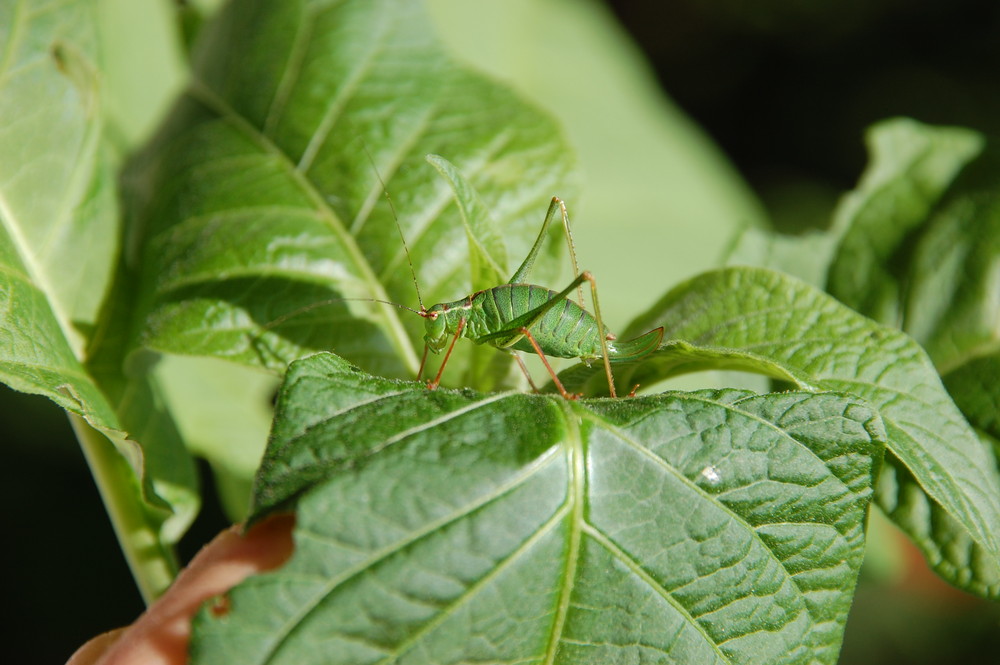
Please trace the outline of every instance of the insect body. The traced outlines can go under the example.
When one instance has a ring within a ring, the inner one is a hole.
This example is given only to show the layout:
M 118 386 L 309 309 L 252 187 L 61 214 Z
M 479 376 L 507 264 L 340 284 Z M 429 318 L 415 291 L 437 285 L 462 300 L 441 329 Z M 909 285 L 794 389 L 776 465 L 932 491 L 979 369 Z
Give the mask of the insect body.
M 439 353 L 447 348 L 441 367 L 429 387 L 436 387 L 455 343 L 460 336 L 481 344 L 489 344 L 501 350 L 536 352 L 547 368 L 556 386 L 565 398 L 574 398 L 564 388 L 545 357 L 579 358 L 585 362 L 601 359 L 604 364 L 611 396 L 616 397 L 611 361 L 641 358 L 657 348 L 663 336 L 663 328 L 657 328 L 627 342 L 618 342 L 615 336 L 607 332 L 601 321 L 595 280 L 589 272 L 583 271 L 564 290 L 558 292 L 522 281 L 529 273 L 557 209 L 561 212 L 575 269 L 576 265 L 565 204 L 554 197 L 537 239 L 525 260 L 508 283 L 476 292 L 461 300 L 421 308 L 417 313 L 425 319 L 425 350 L 420 370 L 422 375 L 428 352 Z M 594 316 L 567 296 L 585 281 L 590 283 L 595 311 Z M 533 388 L 537 390 L 521 359 L 514 355 Z

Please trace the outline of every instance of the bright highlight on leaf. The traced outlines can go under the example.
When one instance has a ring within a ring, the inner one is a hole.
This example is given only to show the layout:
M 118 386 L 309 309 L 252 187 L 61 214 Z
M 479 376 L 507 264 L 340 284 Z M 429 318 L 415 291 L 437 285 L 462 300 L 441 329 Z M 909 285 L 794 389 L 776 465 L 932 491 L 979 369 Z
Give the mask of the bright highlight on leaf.
M 231 593 L 231 612 L 222 620 L 204 611 L 197 621 L 194 662 L 343 663 L 510 662 L 603 663 L 666 658 L 685 663 L 835 662 L 863 548 L 865 515 L 885 438 L 879 416 L 863 403 L 840 394 L 793 392 L 763 396 L 731 389 L 576 403 L 549 396 L 426 389 L 420 384 L 369 376 L 333 355 L 322 354 L 292 364 L 280 395 L 275 427 L 256 490 L 258 515 L 297 502 L 296 555 L 281 571 L 251 579 Z

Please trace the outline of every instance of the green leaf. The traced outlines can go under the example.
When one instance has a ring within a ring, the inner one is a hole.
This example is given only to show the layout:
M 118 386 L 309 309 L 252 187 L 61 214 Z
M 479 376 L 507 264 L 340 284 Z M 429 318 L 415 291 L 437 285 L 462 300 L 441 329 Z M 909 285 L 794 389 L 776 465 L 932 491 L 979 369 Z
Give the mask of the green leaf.
M 187 64 L 180 48 L 178 14 L 185 10 L 176 3 L 166 3 L 159 0 L 98 0 L 95 4 L 101 40 L 101 83 L 105 109 L 107 132 L 123 155 L 132 152 L 147 140 L 183 87 L 187 74 Z
M 1000 383 L 997 379 L 1000 375 L 1000 353 L 971 360 L 963 364 L 951 372 L 943 376 L 943 382 L 957 405 L 967 417 L 972 425 L 988 434 L 995 439 L 1000 440 Z
M 996 195 L 1000 166 L 995 151 L 973 132 L 954 128 L 931 127 L 910 121 L 898 120 L 875 126 L 870 135 L 874 160 L 860 186 L 841 209 L 839 222 L 846 235 L 831 270 L 828 288 L 837 297 L 865 313 L 903 329 L 924 346 L 959 408 L 975 427 L 995 438 L 1000 396 L 995 386 L 997 361 L 1000 356 L 1000 309 L 996 258 L 1000 253 L 1000 198 Z M 925 484 L 919 475 L 897 468 L 879 489 L 879 502 L 922 545 L 930 560 L 947 579 L 987 596 L 996 597 L 1000 586 L 1000 572 L 994 558 L 981 551 L 981 542 L 936 503 L 927 501 L 918 485 Z M 976 459 L 992 474 L 997 467 L 995 450 L 992 459 Z M 993 447 L 985 440 L 980 447 L 988 451 Z
M 762 267 L 787 273 L 821 289 L 826 282 L 828 268 L 836 248 L 837 238 L 829 231 L 808 230 L 793 234 L 746 225 L 736 235 L 726 254 L 725 265 Z
M 624 386 L 637 382 L 647 385 L 672 375 L 709 368 L 733 368 L 766 374 L 811 390 L 837 390 L 862 398 L 881 411 L 888 435 L 887 470 L 899 479 L 896 485 L 883 484 L 879 489 L 879 505 L 919 544 L 936 570 L 955 584 L 986 597 L 1000 597 L 1000 481 L 991 450 L 978 439 L 950 399 L 929 359 L 917 343 L 902 333 L 872 322 L 808 285 L 777 273 L 759 269 L 734 268 L 706 273 L 674 289 L 628 328 L 623 338 L 663 324 L 667 345 L 636 364 L 616 367 L 616 380 Z M 595 391 L 602 385 L 596 370 L 578 366 L 560 375 L 569 390 L 579 389 L 589 378 Z M 960 539 L 966 546 L 951 549 L 948 542 Z
M 135 288 L 134 280 L 120 263 L 98 324 L 88 345 L 85 369 L 99 387 L 121 426 L 135 443 L 135 454 L 142 459 L 135 463 L 137 473 L 141 473 L 149 494 L 168 506 L 171 514 L 162 522 L 161 534 L 166 545 L 175 545 L 194 519 L 201 505 L 196 471 L 192 457 L 185 447 L 163 395 L 152 374 L 160 359 L 150 352 L 128 353 L 129 326 L 133 323 Z
M 883 323 L 899 326 L 901 319 L 901 303 L 906 287 L 906 252 L 910 234 L 925 222 L 929 214 L 964 166 L 976 157 L 983 147 L 982 137 L 974 131 L 958 128 L 926 126 L 908 119 L 895 119 L 872 125 L 867 135 L 871 161 L 855 191 L 845 197 L 835 214 L 835 227 L 842 234 L 839 247 L 829 270 L 826 290 L 850 307 Z
M 0 7 L 0 42 L 4 56 L 0 69 L 0 169 L 0 379 L 15 389 L 46 396 L 70 412 L 73 425 L 143 595 L 152 599 L 169 584 L 176 564 L 167 544 L 177 537 L 179 516 L 170 516 L 162 499 L 177 506 L 172 488 L 156 484 L 149 452 L 138 450 L 134 429 L 126 433 L 123 420 L 85 365 L 89 346 L 114 274 L 120 241 L 114 152 L 105 144 L 100 77 L 97 69 L 98 35 L 93 2 L 74 1 L 57 3 L 3 3 Z
M 569 402 L 551 396 L 424 389 L 423 385 L 369 376 L 335 356 L 320 354 L 292 364 L 279 397 L 275 427 L 257 484 L 257 515 L 297 501 L 296 552 L 282 570 L 252 578 L 230 592 L 229 612 L 222 618 L 204 610 L 195 621 L 192 657 L 195 663 L 551 662 L 580 664 L 669 660 L 678 663 L 834 663 L 863 551 L 865 513 L 883 445 L 882 425 L 873 410 L 844 395 L 793 392 L 762 396 L 742 391 L 703 391 L 613 401 Z
M 1000 160 L 989 148 L 982 157 L 966 168 L 940 203 L 928 217 L 909 259 L 908 289 L 902 304 L 904 310 L 903 329 L 923 344 L 941 373 L 945 374 L 968 362 L 984 357 L 1000 355 L 1000 271 L 997 258 L 1000 254 Z
M 470 284 L 473 292 L 487 289 L 509 282 L 510 268 L 503 239 L 498 232 L 498 226 L 474 188 L 450 162 L 438 155 L 428 155 L 427 159 L 450 184 L 460 211 L 469 247 Z M 511 382 L 514 359 L 510 354 L 500 353 L 488 345 L 477 345 L 467 350 L 466 372 L 463 377 L 463 385 L 475 386 L 484 391 L 501 390 L 523 385 L 521 374 L 516 375 L 516 383 Z
M 1000 170 L 1000 160 L 978 134 L 968 130 L 927 126 L 908 120 L 894 120 L 874 126 L 869 135 L 873 161 L 856 191 L 847 197 L 837 216 L 845 236 L 831 270 L 828 289 L 836 297 L 861 312 L 901 328 L 921 343 L 943 375 L 968 362 L 995 354 L 1000 350 L 1000 298 L 997 294 L 996 257 L 1000 252 L 1000 197 L 996 193 Z
M 175 420 L 180 434 L 191 453 L 210 462 L 221 502 L 227 516 L 234 522 L 244 521 L 249 505 L 250 485 L 261 459 L 273 416 L 271 403 L 277 387 L 277 379 L 269 373 L 213 359 L 170 355 L 162 358 L 155 368 L 155 383 Z
M 97 72 L 94 65 L 97 38 L 91 2 L 68 2 L 36 10 L 23 3 L 6 3 L 0 14 L 0 39 L 5 55 L 0 66 L 0 152 L 5 156 L 0 165 L 0 209 L 9 253 L 19 256 L 19 266 L 8 256 L 4 262 L 18 272 L 25 271 L 31 282 L 44 293 L 61 332 L 76 356 L 80 358 L 86 337 L 76 327 L 92 325 L 108 282 L 117 248 L 117 212 L 114 199 L 113 176 L 101 145 L 101 122 Z
M 504 283 L 508 280 L 509 264 L 506 255 L 506 248 L 488 209 L 472 186 L 450 162 L 437 155 L 428 155 L 427 160 L 441 175 L 447 179 L 453 191 L 459 209 L 469 245 L 470 281 L 473 291 L 487 289 Z
M 317 349 L 333 349 L 377 374 L 412 377 L 417 370 L 421 320 L 384 304 L 337 301 L 342 298 L 374 298 L 415 305 L 412 281 L 393 215 L 382 193 L 380 175 L 391 195 L 425 301 L 449 301 L 470 292 L 464 226 L 447 184 L 423 161 L 428 153 L 445 154 L 474 186 L 497 222 L 508 254 L 526 253 L 552 188 L 564 187 L 574 160 L 553 122 L 503 88 L 454 64 L 438 46 L 418 3 L 401 0 L 279 3 L 247 0 L 231 3 L 201 31 L 194 55 L 194 85 L 136 171 L 141 187 L 143 297 L 139 306 L 146 323 L 139 342 L 158 351 L 213 356 L 282 371 L 289 360 Z
M 116 416 L 80 364 L 86 337 L 76 326 L 92 324 L 106 280 L 105 270 L 115 247 L 116 210 L 108 196 L 109 171 L 99 146 L 100 130 L 96 74 L 93 63 L 96 36 L 89 2 L 73 2 L 34 11 L 23 3 L 6 3 L 0 11 L 0 40 L 5 54 L 0 70 L 0 151 L 7 156 L 0 164 L 0 378 L 16 390 L 44 395 L 121 442 Z

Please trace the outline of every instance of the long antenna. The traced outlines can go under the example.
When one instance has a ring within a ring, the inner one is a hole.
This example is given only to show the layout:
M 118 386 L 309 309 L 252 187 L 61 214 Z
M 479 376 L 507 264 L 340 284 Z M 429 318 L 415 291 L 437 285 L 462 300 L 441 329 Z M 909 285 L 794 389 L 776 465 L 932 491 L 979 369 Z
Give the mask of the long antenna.
M 293 310 L 284 314 L 262 326 L 262 333 L 271 330 L 292 318 L 296 317 L 306 312 L 322 307 L 328 306 L 335 303 L 349 301 L 355 301 L 372 302 L 386 304 L 422 315 L 422 312 L 401 304 L 390 301 L 370 298 L 333 298 L 311 303 Z
M 377 178 L 381 186 L 384 195 L 389 205 L 405 254 L 417 296 L 421 312 L 427 311 L 423 303 L 411 257 L 401 228 L 395 208 L 387 187 L 383 179 L 367 146 L 363 142 L 362 146 Z

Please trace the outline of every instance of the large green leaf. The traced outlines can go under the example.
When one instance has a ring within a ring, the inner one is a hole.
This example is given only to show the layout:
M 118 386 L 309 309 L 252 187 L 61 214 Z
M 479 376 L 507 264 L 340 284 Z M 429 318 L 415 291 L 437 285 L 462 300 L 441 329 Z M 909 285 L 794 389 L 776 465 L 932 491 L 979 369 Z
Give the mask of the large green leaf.
M 437 44 L 418 3 L 400 0 L 329 2 L 300 0 L 279 3 L 248 0 L 231 3 L 201 31 L 194 55 L 195 82 L 139 168 L 144 194 L 140 211 L 143 227 L 142 344 L 160 351 L 206 355 L 282 370 L 288 360 L 317 349 L 332 349 L 380 375 L 412 376 L 417 368 L 420 319 L 382 304 L 340 301 L 302 311 L 314 304 L 339 298 L 378 298 L 416 306 L 407 259 L 381 182 L 391 194 L 425 302 L 453 300 L 470 292 L 465 230 L 448 184 L 424 160 L 428 153 L 439 153 L 458 166 L 489 208 L 512 257 L 526 254 L 553 188 L 565 190 L 573 159 L 554 124 L 504 89 L 454 64 Z
M 425 663 L 496 662 L 555 663 L 671 662 L 682 663 L 835 663 L 863 547 L 865 514 L 883 445 L 882 423 L 870 408 L 844 395 L 795 392 L 763 396 L 741 391 L 709 391 L 577 403 L 550 396 L 425 389 L 421 384 L 372 377 L 327 353 L 293 363 L 280 393 L 275 428 L 257 484 L 257 515 L 297 500 L 296 553 L 284 569 L 250 579 L 230 593 L 229 613 L 222 617 L 204 611 L 195 621 L 194 663 Z
M 668 344 L 632 366 L 618 366 L 616 380 L 626 385 L 636 382 L 648 385 L 668 376 L 701 369 L 730 368 L 762 373 L 813 390 L 839 390 L 865 400 L 881 411 L 888 435 L 887 476 L 879 487 L 879 505 L 922 547 L 932 565 L 951 582 L 981 595 L 1000 598 L 1000 481 L 990 448 L 977 438 L 947 394 L 931 362 L 918 344 L 901 332 L 876 324 L 808 285 L 778 273 L 758 269 L 736 268 L 706 273 L 674 289 L 628 328 L 624 338 L 663 324 Z M 601 376 L 595 368 L 577 367 L 561 375 L 569 390 L 586 385 L 594 391 L 602 390 Z
M 996 438 L 1000 407 L 996 370 L 1000 357 L 1000 303 L 997 258 L 1000 254 L 1000 199 L 997 194 L 1000 164 L 992 144 L 985 144 L 980 136 L 968 130 L 927 126 L 905 119 L 876 124 L 868 135 L 873 160 L 856 191 L 846 198 L 838 213 L 839 230 L 845 235 L 829 273 L 828 289 L 835 296 L 865 314 L 902 329 L 924 346 L 959 408 L 973 425 Z M 886 484 L 883 504 L 923 542 L 932 561 L 938 560 L 947 577 L 977 583 L 976 576 L 968 576 L 969 567 L 986 569 L 979 551 L 963 528 L 925 502 L 920 492 L 909 487 L 915 478 L 901 471 Z M 995 571 L 988 586 L 995 596 L 999 576 Z M 992 470 L 997 462 L 979 461 Z
M 51 371 L 62 374 L 70 366 L 69 356 L 82 357 L 86 336 L 76 327 L 92 325 L 109 279 L 113 256 L 117 250 L 117 221 L 111 175 L 101 144 L 100 100 L 95 66 L 97 39 L 92 3 L 79 1 L 40 8 L 24 2 L 6 2 L 0 8 L 0 109 L 0 208 L 6 305 L 2 310 L 9 331 L 21 317 L 49 321 L 20 339 L 1 346 L 14 381 L 28 382 L 14 387 L 54 395 Z M 51 364 L 44 359 L 51 344 L 54 358 Z M 35 358 L 14 361 L 23 352 Z M 29 351 L 24 345 L 38 346 Z

